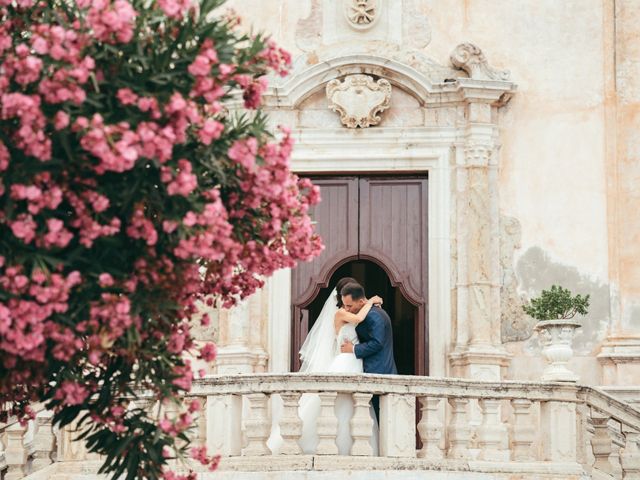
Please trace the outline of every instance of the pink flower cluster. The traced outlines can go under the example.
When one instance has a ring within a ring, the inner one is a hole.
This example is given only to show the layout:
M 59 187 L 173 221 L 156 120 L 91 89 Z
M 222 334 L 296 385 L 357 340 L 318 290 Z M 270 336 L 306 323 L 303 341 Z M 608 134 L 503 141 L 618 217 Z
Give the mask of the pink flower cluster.
M 11 185 L 10 196 L 13 200 L 27 200 L 27 210 L 32 214 L 37 214 L 45 208 L 53 210 L 59 206 L 63 199 L 63 191 L 59 186 L 53 183 L 49 172 L 44 172 L 34 177 L 34 183 L 30 185 L 15 183 Z
M 214 471 L 218 468 L 221 457 L 220 455 L 208 456 L 206 446 L 200 446 L 198 447 L 193 447 L 191 450 L 191 456 L 192 458 L 208 468 L 209 471 Z
M 103 293 L 99 301 L 93 302 L 90 309 L 89 319 L 78 324 L 77 330 L 82 333 L 91 335 L 89 343 L 94 350 L 94 361 L 99 358 L 98 350 L 108 348 L 131 327 L 140 325 L 140 319 L 131 313 L 131 302 L 129 297 L 110 293 Z
M 80 143 L 83 148 L 101 161 L 95 168 L 97 174 L 102 174 L 108 171 L 121 172 L 132 169 L 139 156 L 138 149 L 139 136 L 131 130 L 128 123 L 122 122 L 116 125 L 105 125 L 101 115 L 95 114 L 89 125 L 85 119 L 77 119 L 75 128 L 79 130 L 88 127 L 88 131 L 83 136 Z
M 193 1 L 191 0 L 158 0 L 158 5 L 167 17 L 175 19 L 179 19 L 183 17 L 192 5 Z
M 73 209 L 74 214 L 69 221 L 69 225 L 78 231 L 79 239 L 79 243 L 87 248 L 91 247 L 96 239 L 105 236 L 110 236 L 114 235 L 120 231 L 121 223 L 120 219 L 116 217 L 111 218 L 109 224 L 102 224 L 94 218 L 96 214 L 103 212 L 108 208 L 110 202 L 108 198 L 94 191 L 88 190 L 81 191 L 80 195 L 75 193 L 70 189 L 64 192 L 65 199 Z
M 17 118 L 21 127 L 14 132 L 14 139 L 16 146 L 25 152 L 25 154 L 35 157 L 42 161 L 48 161 L 51 157 L 51 139 L 45 134 L 44 129 L 46 123 L 46 119 L 40 108 L 41 101 L 39 96 L 35 95 L 28 95 L 17 93 L 6 93 L 0 96 L 0 103 L 2 107 L 0 114 L 1 119 L 6 120 Z
M 288 74 L 291 67 L 292 59 L 290 53 L 279 47 L 277 45 L 273 40 L 267 41 L 267 48 L 260 53 L 259 56 L 266 61 L 270 68 L 279 74 L 284 77 Z
M 268 143 L 269 134 L 261 125 L 233 126 L 222 112 L 221 100 L 238 85 L 242 89 L 246 108 L 259 108 L 266 88 L 268 68 L 283 74 L 291 63 L 288 54 L 272 43 L 250 51 L 225 38 L 214 41 L 192 36 L 182 49 L 189 60 L 180 65 L 182 80 L 157 93 L 125 73 L 119 62 L 106 60 L 139 45 L 145 48 L 156 38 L 172 42 L 199 12 L 193 0 L 157 0 L 152 8 L 173 20 L 149 29 L 147 12 L 136 12 L 130 0 L 79 0 L 70 3 L 59 26 L 51 21 L 51 6 L 42 1 L 27 14 L 16 9 L 33 7 L 33 0 L 0 0 L 0 228 L 7 241 L 0 257 L 0 361 L 7 374 L 0 384 L 0 403 L 12 400 L 16 414 L 28 414 L 27 403 L 45 391 L 61 409 L 80 405 L 102 427 L 122 436 L 132 429 L 126 409 L 116 398 L 129 387 L 105 373 L 114 358 L 129 367 L 148 366 L 161 351 L 171 368 L 137 385 L 171 397 L 191 389 L 195 372 L 183 353 L 208 363 L 216 359 L 215 344 L 196 344 L 185 319 L 193 315 L 200 300 L 230 304 L 254 292 L 273 271 L 317 255 L 321 246 L 306 212 L 319 198 L 316 187 L 292 174 L 288 162 L 293 144 L 287 131 L 278 143 Z M 187 411 L 158 425 L 166 439 L 186 431 L 200 407 L 192 403 Z M 95 407 L 91 396 L 102 382 L 113 381 L 115 395 L 111 405 Z M 192 456 L 213 470 L 220 459 L 197 447 Z M 60 363 L 67 366 L 51 381 L 49 368 Z M 210 323 L 208 315 L 202 315 L 202 325 Z
M 43 363 L 45 358 L 47 338 L 56 339 L 61 344 L 77 346 L 74 336 L 66 331 L 60 331 L 52 320 L 53 315 L 67 312 L 69 297 L 73 288 L 80 284 L 81 276 L 76 270 L 65 276 L 59 273 L 47 274 L 40 270 L 34 270 L 28 277 L 21 266 L 9 266 L 3 269 L 4 259 L 0 263 L 0 287 L 13 296 L 5 303 L 0 303 L 0 348 L 3 352 L 2 360 L 3 367 L 10 370 L 20 361 L 29 360 Z
M 19 84 L 24 87 L 38 80 L 40 77 L 43 66 L 42 60 L 38 57 L 30 54 L 29 47 L 23 43 L 16 47 L 15 54 L 8 54 L 4 62 L 3 67 L 5 71 L 5 75 L 10 78 L 12 77 Z
M 198 185 L 196 176 L 192 172 L 192 165 L 187 159 L 180 159 L 178 162 L 178 170 L 176 176 L 172 173 L 170 168 L 165 166 L 161 167 L 161 180 L 167 184 L 167 191 L 169 195 L 180 195 L 186 197 L 196 189 Z
M 62 400 L 64 404 L 69 406 L 82 404 L 86 399 L 90 393 L 86 387 L 72 381 L 63 381 L 61 385 L 56 392 L 55 397 L 58 400 Z
M 126 0 L 83 0 L 83 4 L 90 4 L 87 16 L 87 21 L 91 27 L 97 39 L 103 42 L 112 44 L 123 43 L 128 43 L 132 39 L 134 34 L 135 20 L 137 13 L 131 4 Z
M 212 66 L 218 63 L 218 56 L 216 51 L 213 47 L 213 41 L 210 39 L 206 39 L 203 43 L 200 53 L 196 57 L 194 61 L 188 66 L 188 72 L 192 75 L 197 77 L 200 76 L 204 77 L 210 75 Z
M 268 82 L 266 76 L 262 76 L 257 78 L 242 74 L 244 75 L 235 75 L 234 80 L 243 88 L 243 98 L 245 107 L 251 109 L 259 108 L 262 102 L 262 97 L 268 86 Z

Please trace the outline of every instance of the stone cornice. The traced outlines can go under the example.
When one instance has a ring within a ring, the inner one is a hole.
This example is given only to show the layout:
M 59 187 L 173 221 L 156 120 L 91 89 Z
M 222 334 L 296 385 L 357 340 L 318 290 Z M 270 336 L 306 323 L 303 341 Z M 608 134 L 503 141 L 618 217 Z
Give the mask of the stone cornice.
M 362 74 L 373 75 L 388 80 L 392 85 L 409 93 L 419 100 L 422 105 L 443 105 L 476 102 L 487 103 L 497 106 L 504 105 L 511 97 L 517 88 L 515 83 L 509 80 L 459 77 L 442 83 L 433 83 L 426 76 L 409 66 L 395 60 L 368 54 L 355 54 L 334 58 L 314 65 L 294 75 L 281 85 L 270 88 L 265 95 L 265 108 L 292 109 L 297 108 L 303 101 L 323 88 L 330 80 L 352 74 Z

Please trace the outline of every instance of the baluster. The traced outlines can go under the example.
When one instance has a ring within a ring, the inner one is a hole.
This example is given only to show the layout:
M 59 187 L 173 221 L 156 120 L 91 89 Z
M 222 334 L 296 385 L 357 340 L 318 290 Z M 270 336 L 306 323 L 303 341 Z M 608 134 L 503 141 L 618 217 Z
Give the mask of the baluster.
M 53 456 L 56 449 L 56 439 L 53 430 L 52 422 L 53 416 L 53 412 L 45 410 L 37 414 L 35 425 L 36 429 L 34 437 L 33 446 L 34 453 L 33 456 L 33 472 L 45 467 L 54 462 Z
M 622 478 L 626 480 L 639 479 L 640 477 L 640 432 L 637 430 L 625 425 L 622 428 L 625 440 L 625 444 L 620 456 L 620 461 L 622 468 Z
M 369 456 L 373 455 L 373 450 L 370 441 L 373 431 L 373 420 L 370 413 L 370 402 L 373 394 L 365 393 L 353 393 L 352 396 L 354 404 L 354 413 L 350 423 L 352 437 L 354 442 L 351 449 L 351 455 L 358 456 Z
M 483 398 L 478 401 L 482 416 L 482 422 L 478 429 L 478 444 L 480 448 L 479 459 L 483 460 L 498 461 L 508 459 L 508 452 L 503 449 L 503 441 L 507 436 L 507 431 L 500 417 L 500 400 Z
M 439 420 L 438 409 L 442 399 L 435 397 L 419 397 L 419 401 L 421 414 L 421 419 L 417 427 L 423 446 L 417 455 L 420 458 L 443 459 L 442 440 L 444 431 L 442 422 Z
M 610 459 L 613 449 L 613 440 L 609 430 L 608 424 L 610 417 L 605 414 L 592 409 L 591 413 L 590 420 L 594 428 L 594 434 L 591 440 L 592 449 L 595 458 L 595 462 L 593 468 L 607 474 L 612 474 L 614 469 Z
M 248 413 L 247 418 L 244 423 L 247 440 L 247 446 L 242 450 L 242 454 L 247 456 L 256 455 L 269 455 L 270 451 L 266 443 L 270 433 L 271 422 L 269 417 L 268 404 L 269 397 L 263 393 L 257 393 L 253 394 L 249 394 L 245 396 L 248 402 Z
M 302 433 L 302 421 L 298 414 L 299 401 L 301 396 L 300 392 L 286 392 L 281 394 L 283 402 L 283 413 L 280 424 L 281 431 L 281 435 L 283 439 L 282 447 L 280 453 L 287 455 L 297 455 L 303 453 L 298 443 Z
M 338 421 L 335 414 L 335 403 L 337 396 L 337 392 L 319 392 L 318 395 L 320 399 L 320 412 L 317 424 L 317 430 L 319 441 L 317 448 L 316 453 L 320 455 L 337 455 L 338 451 L 336 439 L 338 428 Z
M 531 410 L 532 401 L 526 399 L 512 399 L 511 404 L 513 411 L 513 424 L 511 427 L 511 438 L 512 460 L 517 461 L 527 461 L 534 460 L 532 449 L 535 435 L 535 430 L 532 423 Z
M 24 469 L 28 459 L 28 452 L 24 445 L 24 436 L 27 429 L 16 422 L 5 429 L 5 460 L 8 467 L 3 480 L 17 480 L 23 478 L 27 472 Z
M 469 446 L 471 431 L 468 420 L 467 410 L 469 402 L 469 398 L 452 397 L 447 400 L 451 408 L 451 416 L 449 424 L 447 428 L 448 446 L 448 457 L 453 458 L 468 458 L 469 454 Z

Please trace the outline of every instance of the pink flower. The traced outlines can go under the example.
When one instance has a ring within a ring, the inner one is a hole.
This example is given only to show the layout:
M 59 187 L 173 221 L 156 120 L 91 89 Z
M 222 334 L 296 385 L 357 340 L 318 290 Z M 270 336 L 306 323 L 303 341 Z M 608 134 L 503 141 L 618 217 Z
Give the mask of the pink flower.
M 221 135 L 224 129 L 224 125 L 219 122 L 214 120 L 208 119 L 204 123 L 201 129 L 199 130 L 198 135 L 201 141 L 204 145 L 208 145 L 214 140 L 218 139 Z
M 9 164 L 10 157 L 9 152 L 7 148 L 4 143 L 0 139 L 0 172 L 4 171 L 8 168 Z
M 114 285 L 114 281 L 112 276 L 108 273 L 103 273 L 99 275 L 99 283 L 101 287 L 109 287 Z
M 197 399 L 193 399 L 189 404 L 188 410 L 190 413 L 194 413 L 200 410 L 202 406 L 199 400 Z
M 191 6 L 192 0 L 158 0 L 158 5 L 163 11 L 167 17 L 171 18 L 178 19 L 182 18 L 189 8 Z
M 55 114 L 54 119 L 54 128 L 57 130 L 61 130 L 65 128 L 69 125 L 70 120 L 69 115 L 65 112 L 61 110 Z
M 138 97 L 131 89 L 127 88 L 120 88 L 117 93 L 117 97 L 122 105 L 134 105 L 138 102 Z
M 57 390 L 54 397 L 58 400 L 61 400 L 64 405 L 69 406 L 82 404 L 90 394 L 87 388 L 74 381 L 65 380 Z
M 278 47 L 274 41 L 270 40 L 267 45 L 267 48 L 260 53 L 259 57 L 265 60 L 270 67 L 282 76 L 286 76 L 291 66 L 291 55 L 286 51 Z
M 36 228 L 37 226 L 31 215 L 20 214 L 17 221 L 10 222 L 10 227 L 14 236 L 18 238 L 23 240 L 25 244 L 29 244 L 34 240 Z
M 268 81 L 265 75 L 256 79 L 247 75 L 236 75 L 234 78 L 238 84 L 242 87 L 244 103 L 246 108 L 253 109 L 257 108 L 261 105 L 262 99 L 262 95 L 266 90 L 268 86 Z
M 257 139 L 253 137 L 249 137 L 251 138 L 235 141 L 228 152 L 228 157 L 235 161 L 249 170 L 253 169 L 255 165 L 255 158 L 257 151 Z
M 43 236 L 42 241 L 37 243 L 47 248 L 54 247 L 65 248 L 73 237 L 73 234 L 68 230 L 64 228 L 64 221 L 55 218 L 51 218 L 47 220 L 48 233 Z
M 113 44 L 120 43 L 128 43 L 133 37 L 133 32 L 134 24 L 137 13 L 130 3 L 125 0 L 93 0 L 87 14 L 87 20 L 92 29 L 97 39 L 104 42 Z
M 158 239 L 158 235 L 151 221 L 146 218 L 142 209 L 138 207 L 135 211 L 130 224 L 126 231 L 128 236 L 135 239 L 142 239 L 146 241 L 147 245 L 151 246 L 155 245 Z
M 216 51 L 213 47 L 213 43 L 211 39 L 207 39 L 203 42 L 200 53 L 196 57 L 194 61 L 189 65 L 188 70 L 193 76 L 200 77 L 208 76 L 211 71 L 211 67 L 218 62 L 218 56 Z
M 175 221 L 165 220 L 162 224 L 163 231 L 167 233 L 172 233 L 177 228 L 179 224 Z
M 200 349 L 200 358 L 207 362 L 211 362 L 215 360 L 217 354 L 217 350 L 215 344 L 211 343 L 207 343 L 204 347 Z
M 190 162 L 185 159 L 180 159 L 178 162 L 179 171 L 175 178 L 167 184 L 167 190 L 170 195 L 181 195 L 186 197 L 197 188 L 198 185 L 196 176 L 192 172 L 192 167 Z M 163 181 L 165 181 L 166 175 L 164 175 Z

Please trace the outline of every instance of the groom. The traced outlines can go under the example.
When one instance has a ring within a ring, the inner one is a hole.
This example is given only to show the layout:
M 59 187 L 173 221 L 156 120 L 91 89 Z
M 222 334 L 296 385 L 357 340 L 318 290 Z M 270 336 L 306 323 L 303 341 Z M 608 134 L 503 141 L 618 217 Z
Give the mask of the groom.
M 361 323 L 357 325 L 356 330 L 360 343 L 354 346 L 351 342 L 345 341 L 340 348 L 343 353 L 354 353 L 356 357 L 363 360 L 363 368 L 365 373 L 385 374 L 397 374 L 393 351 L 393 342 L 392 327 L 390 319 L 386 312 L 375 305 Z M 352 313 L 357 314 L 367 301 L 363 287 L 357 283 L 347 283 L 340 292 L 345 309 Z M 379 398 L 376 394 L 372 400 L 376 416 L 379 421 Z

